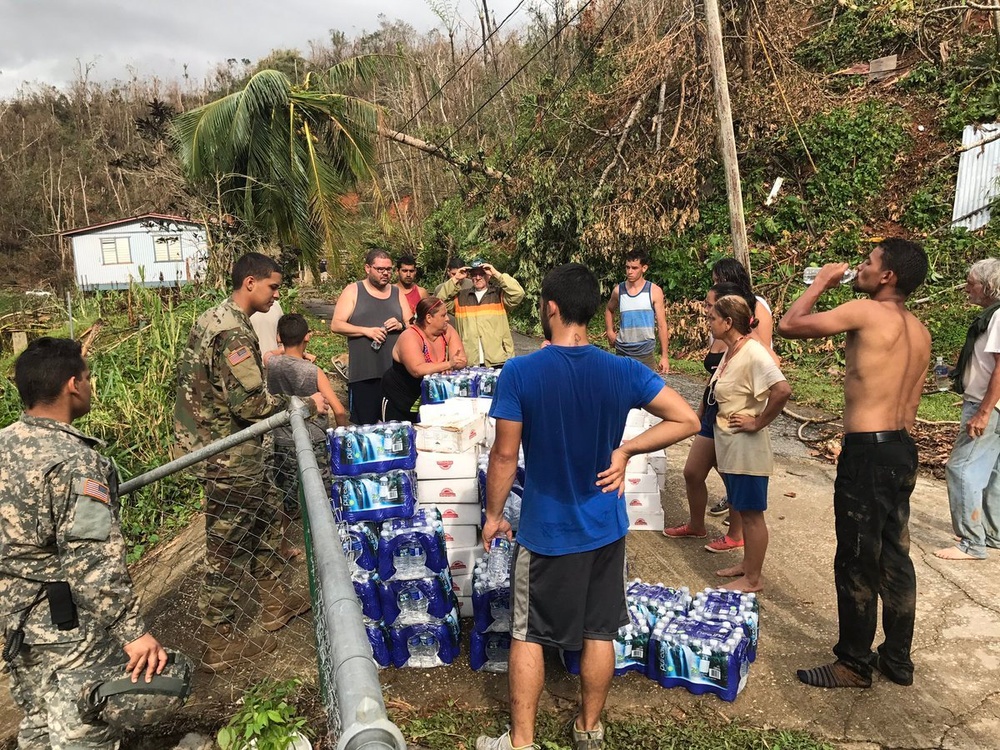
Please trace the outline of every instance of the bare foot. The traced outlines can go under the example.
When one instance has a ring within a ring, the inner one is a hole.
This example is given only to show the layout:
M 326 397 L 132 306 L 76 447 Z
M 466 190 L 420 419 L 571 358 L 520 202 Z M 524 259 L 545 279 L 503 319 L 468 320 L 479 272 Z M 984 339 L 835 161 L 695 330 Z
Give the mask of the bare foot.
M 719 577 L 726 577 L 728 578 L 745 576 L 742 562 L 736 565 L 716 571 L 715 575 Z
M 976 557 L 965 552 L 958 547 L 952 546 L 935 551 L 934 554 L 937 558 L 948 560 L 980 560 L 984 558 Z
M 720 587 L 722 589 L 747 593 L 759 592 L 763 590 L 763 584 L 759 581 L 755 584 L 751 584 L 745 575 L 744 575 Z

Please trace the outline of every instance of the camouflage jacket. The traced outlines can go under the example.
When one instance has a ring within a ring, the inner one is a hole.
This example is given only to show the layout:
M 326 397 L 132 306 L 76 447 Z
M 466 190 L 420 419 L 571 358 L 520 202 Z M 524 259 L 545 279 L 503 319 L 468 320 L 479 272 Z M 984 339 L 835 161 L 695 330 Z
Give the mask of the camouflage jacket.
M 184 352 L 178 365 L 178 381 L 174 414 L 177 445 L 182 455 L 238 431 L 285 408 L 288 399 L 270 394 L 266 387 L 258 341 L 248 317 L 230 298 L 202 314 L 193 326 Z M 261 439 L 256 437 L 206 460 L 203 472 L 206 477 L 223 481 L 262 482 L 265 474 L 265 458 Z
M 43 596 L 32 609 L 24 627 L 26 644 L 64 643 L 82 640 L 89 628 L 103 628 L 123 646 L 147 632 L 125 562 L 125 547 L 118 520 L 117 478 L 112 463 L 93 448 L 101 442 L 58 420 L 23 415 L 20 420 L 0 431 L 0 611 L 5 629 L 15 628 L 24 610 L 36 599 L 45 583 L 68 582 L 81 626 L 73 630 L 60 631 L 52 625 L 48 603 Z

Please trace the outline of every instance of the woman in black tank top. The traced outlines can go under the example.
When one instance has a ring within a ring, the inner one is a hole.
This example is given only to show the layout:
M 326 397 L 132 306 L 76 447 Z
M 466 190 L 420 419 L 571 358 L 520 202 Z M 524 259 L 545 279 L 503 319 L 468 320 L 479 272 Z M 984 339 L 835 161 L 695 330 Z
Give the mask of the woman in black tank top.
M 382 378 L 382 421 L 409 421 L 415 423 L 419 421 L 419 405 L 422 379 L 426 375 L 464 368 L 467 362 L 461 339 L 448 322 L 447 310 L 442 300 L 433 295 L 420 301 L 417 305 L 412 325 L 401 334 L 392 351 L 392 364 Z

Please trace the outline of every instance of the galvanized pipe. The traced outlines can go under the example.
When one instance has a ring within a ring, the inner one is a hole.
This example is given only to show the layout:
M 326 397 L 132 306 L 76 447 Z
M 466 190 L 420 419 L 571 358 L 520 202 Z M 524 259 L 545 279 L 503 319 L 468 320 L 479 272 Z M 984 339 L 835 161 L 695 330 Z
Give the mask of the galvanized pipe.
M 119 495 L 123 496 L 176 472 L 189 467 L 219 453 L 288 423 L 290 411 L 281 411 L 240 431 L 220 439 L 190 453 L 122 483 L 119 487 Z M 308 408 L 299 400 L 299 407 L 308 414 Z
M 298 398 L 293 398 L 290 419 L 295 445 L 300 481 L 312 542 L 311 555 L 321 608 L 314 616 L 319 652 L 328 642 L 332 663 L 320 659 L 320 669 L 332 669 L 332 674 L 322 675 L 327 690 L 332 682 L 337 702 L 326 700 L 327 707 L 336 706 L 338 715 L 329 717 L 330 727 L 339 726 L 341 731 L 336 746 L 338 750 L 406 750 L 406 743 L 400 731 L 387 717 L 377 670 L 364 626 L 361 606 L 357 599 L 320 470 L 318 466 Z

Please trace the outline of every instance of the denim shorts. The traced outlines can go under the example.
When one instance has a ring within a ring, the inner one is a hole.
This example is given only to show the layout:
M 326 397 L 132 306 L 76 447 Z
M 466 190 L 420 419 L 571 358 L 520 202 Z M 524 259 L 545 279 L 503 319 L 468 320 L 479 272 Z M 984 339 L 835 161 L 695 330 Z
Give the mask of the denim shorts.
M 701 426 L 698 435 L 714 441 L 714 427 L 718 412 L 718 404 L 705 405 L 701 422 Z
M 728 501 L 731 508 L 737 511 L 765 511 L 767 507 L 767 497 L 769 477 L 740 474 L 721 473 L 726 488 Z

